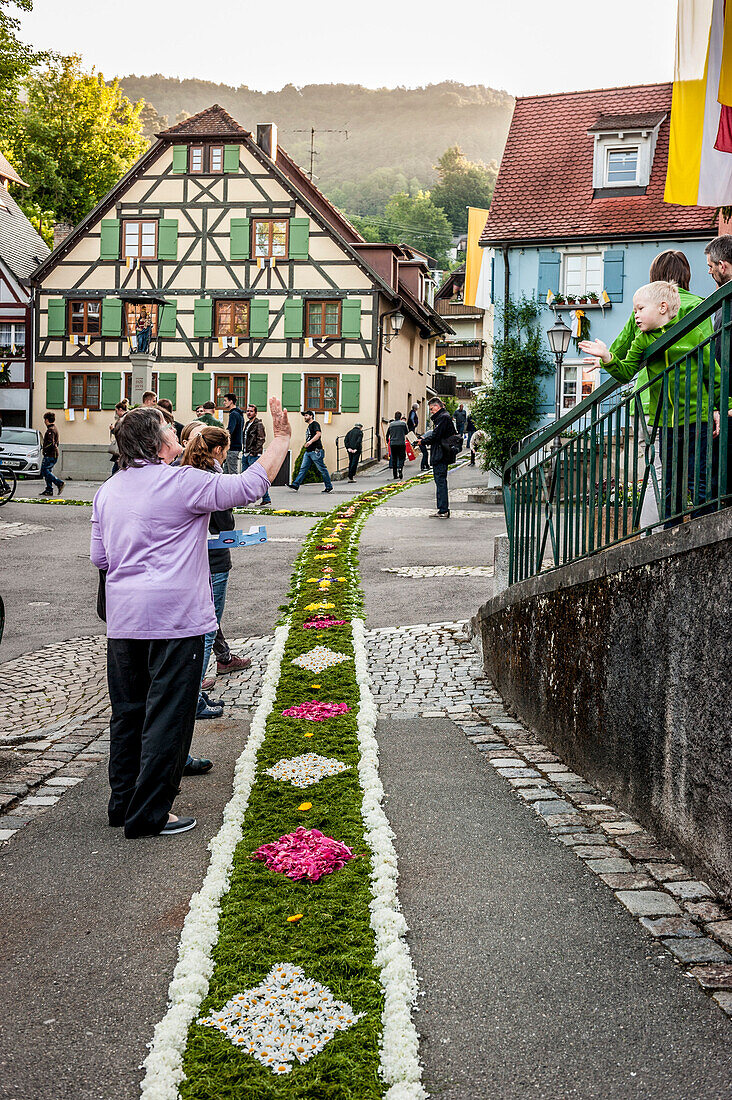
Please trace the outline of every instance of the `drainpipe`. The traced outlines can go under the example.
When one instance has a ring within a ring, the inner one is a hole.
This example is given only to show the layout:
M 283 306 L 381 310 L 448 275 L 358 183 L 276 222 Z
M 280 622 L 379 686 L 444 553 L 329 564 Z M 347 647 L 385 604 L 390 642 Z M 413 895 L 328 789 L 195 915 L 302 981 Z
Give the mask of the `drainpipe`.
M 26 355 L 29 359 L 30 371 L 30 381 L 28 393 L 28 427 L 32 427 L 35 379 L 36 355 L 36 337 L 38 330 L 38 312 L 39 304 L 36 286 L 31 282 L 29 289 L 28 314 L 28 326 L 30 330 L 27 334 L 28 338 L 26 348 Z
M 395 308 L 380 315 L 379 319 L 378 334 L 377 383 L 376 408 L 376 421 L 374 445 L 376 458 L 381 459 L 381 437 L 380 433 L 381 413 L 382 373 L 382 361 L 384 345 L 384 322 L 399 311 L 401 306 L 401 299 L 397 298 Z
M 502 251 L 504 262 L 504 341 L 508 340 L 509 331 L 507 305 L 509 297 L 510 285 L 510 276 L 509 253 L 508 247 L 503 247 Z

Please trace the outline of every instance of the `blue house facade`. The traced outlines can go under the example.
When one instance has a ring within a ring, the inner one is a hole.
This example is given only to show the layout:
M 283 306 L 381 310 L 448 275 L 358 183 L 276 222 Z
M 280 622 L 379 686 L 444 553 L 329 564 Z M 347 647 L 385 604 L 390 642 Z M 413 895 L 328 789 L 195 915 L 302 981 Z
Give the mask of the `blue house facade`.
M 663 202 L 672 85 L 665 84 L 518 99 L 489 215 L 480 243 L 484 247 L 482 284 L 488 286 L 497 308 L 494 339 L 502 339 L 501 306 L 506 297 L 535 296 L 545 303 L 549 291 L 570 301 L 544 306 L 545 330 L 553 326 L 558 312 L 571 327 L 573 310 L 583 310 L 592 336 L 610 344 L 631 316 L 634 290 L 648 282 L 651 262 L 661 252 L 674 249 L 685 253 L 692 270 L 691 291 L 704 297 L 715 289 L 707 270 L 704 247 L 718 233 L 716 212 L 710 208 L 674 206 Z M 605 371 L 588 371 L 573 340 L 563 362 L 560 377 L 544 376 L 539 426 L 554 421 L 557 397 L 563 415 L 606 379 Z

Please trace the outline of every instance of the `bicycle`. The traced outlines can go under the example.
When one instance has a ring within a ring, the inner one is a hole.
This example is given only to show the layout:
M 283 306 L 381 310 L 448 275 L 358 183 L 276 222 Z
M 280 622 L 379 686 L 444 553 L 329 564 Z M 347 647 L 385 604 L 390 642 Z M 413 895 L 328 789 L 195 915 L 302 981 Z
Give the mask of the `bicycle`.
M 15 471 L 8 467 L 0 466 L 0 507 L 12 499 L 17 487 L 17 479 Z

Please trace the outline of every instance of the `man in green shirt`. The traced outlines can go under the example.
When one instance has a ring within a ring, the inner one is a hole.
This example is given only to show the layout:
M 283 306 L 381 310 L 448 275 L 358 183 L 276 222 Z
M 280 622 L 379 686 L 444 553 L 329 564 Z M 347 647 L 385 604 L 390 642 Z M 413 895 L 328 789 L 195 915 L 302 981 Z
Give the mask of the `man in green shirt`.
M 204 424 L 214 426 L 223 427 L 223 423 L 213 415 L 215 411 L 216 407 L 213 401 L 208 401 L 203 404 L 203 414 L 198 416 L 197 419 Z

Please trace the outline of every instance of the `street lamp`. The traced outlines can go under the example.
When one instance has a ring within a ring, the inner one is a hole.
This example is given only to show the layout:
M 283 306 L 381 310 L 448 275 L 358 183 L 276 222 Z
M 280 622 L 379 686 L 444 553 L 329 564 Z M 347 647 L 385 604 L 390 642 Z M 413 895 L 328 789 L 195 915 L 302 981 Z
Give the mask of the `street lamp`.
M 547 337 L 550 349 L 555 357 L 557 370 L 556 375 L 555 398 L 555 420 L 559 421 L 561 414 L 561 369 L 564 356 L 568 350 L 572 334 L 570 329 L 558 313 L 554 324 L 547 332 Z

